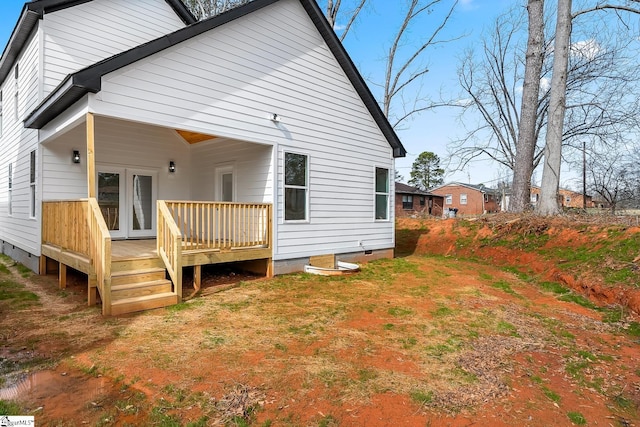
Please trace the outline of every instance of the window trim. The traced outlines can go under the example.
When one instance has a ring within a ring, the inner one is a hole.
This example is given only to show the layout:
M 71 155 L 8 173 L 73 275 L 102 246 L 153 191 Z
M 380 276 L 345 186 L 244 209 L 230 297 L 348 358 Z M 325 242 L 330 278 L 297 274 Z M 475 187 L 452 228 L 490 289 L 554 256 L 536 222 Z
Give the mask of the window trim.
M 37 159 L 36 150 L 32 150 L 30 153 L 30 173 L 29 177 L 30 195 L 30 204 L 29 219 L 35 219 L 37 214 L 36 197 L 36 187 Z
M 283 175 L 282 179 L 283 191 L 282 218 L 285 223 L 308 223 L 310 220 L 310 177 L 309 172 L 310 160 L 310 156 L 305 153 L 287 150 L 283 150 Z M 286 158 L 287 154 L 299 155 L 305 157 L 305 186 L 286 185 Z M 305 190 L 305 219 L 286 219 L 286 191 L 288 188 Z
M 468 194 L 466 193 L 460 193 L 460 204 L 463 205 L 467 205 L 468 203 Z M 464 199 L 463 201 L 463 197 L 464 195 Z
M 451 194 L 445 194 L 444 201 L 445 205 L 453 205 L 453 195 Z
M 391 183 L 390 181 L 391 177 L 390 172 L 391 168 L 382 166 L 374 165 L 373 172 L 374 175 L 373 180 L 374 200 L 373 207 L 373 215 L 374 221 L 379 222 L 389 222 L 391 219 L 391 210 L 389 206 L 389 200 L 391 193 Z M 377 183 L 378 169 L 385 170 L 387 174 L 386 185 L 386 192 L 377 192 Z M 386 209 L 385 218 L 377 218 L 377 200 L 378 196 L 386 196 L 386 204 L 385 202 Z

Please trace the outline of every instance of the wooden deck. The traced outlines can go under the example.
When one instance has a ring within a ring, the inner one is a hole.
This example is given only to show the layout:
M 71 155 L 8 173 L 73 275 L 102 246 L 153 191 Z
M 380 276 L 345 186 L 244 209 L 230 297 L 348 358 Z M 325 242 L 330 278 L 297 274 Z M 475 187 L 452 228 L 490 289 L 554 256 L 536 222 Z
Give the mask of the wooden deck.
M 268 204 L 253 204 L 218 202 L 174 202 L 158 201 L 158 237 L 146 239 L 112 240 L 96 198 L 73 201 L 43 202 L 43 237 L 40 269 L 41 275 L 57 269 L 61 289 L 66 285 L 66 272 L 67 266 L 88 275 L 88 305 L 96 304 L 98 295 L 102 302 L 103 314 L 112 315 L 172 305 L 182 300 L 182 267 L 193 267 L 194 289 L 200 290 L 202 265 L 236 262 L 244 262 L 247 270 L 271 276 L 272 241 L 272 206 Z

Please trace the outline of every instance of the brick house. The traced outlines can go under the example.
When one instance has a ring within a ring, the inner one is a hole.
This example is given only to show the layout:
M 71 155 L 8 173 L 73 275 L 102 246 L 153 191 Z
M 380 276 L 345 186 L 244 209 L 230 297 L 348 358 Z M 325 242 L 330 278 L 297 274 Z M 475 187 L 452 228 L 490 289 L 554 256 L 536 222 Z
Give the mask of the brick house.
M 431 193 L 444 197 L 444 209 L 445 213 L 452 209 L 457 209 L 457 215 L 479 215 L 487 213 L 494 213 L 500 211 L 499 202 L 497 196 L 497 192 L 482 185 L 477 185 L 452 182 L 437 187 L 431 190 Z
M 425 215 L 442 216 L 443 212 L 443 203 L 444 199 L 442 196 L 436 195 L 402 183 L 395 182 L 395 211 L 396 217 L 404 217 L 416 215 Z
M 586 196 L 586 207 L 590 208 L 595 206 L 591 196 L 589 195 L 583 196 L 583 194 L 575 191 L 560 188 L 558 191 L 558 203 L 561 208 L 575 208 L 582 209 L 584 206 L 584 199 Z M 531 205 L 535 207 L 540 197 L 540 186 L 531 186 Z

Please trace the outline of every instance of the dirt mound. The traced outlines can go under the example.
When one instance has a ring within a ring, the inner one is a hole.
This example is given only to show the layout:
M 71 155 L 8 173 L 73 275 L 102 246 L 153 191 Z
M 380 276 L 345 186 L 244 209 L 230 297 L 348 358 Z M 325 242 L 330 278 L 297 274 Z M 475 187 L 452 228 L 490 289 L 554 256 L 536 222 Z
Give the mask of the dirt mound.
M 577 216 L 565 216 L 548 218 L 531 215 L 518 216 L 502 214 L 474 220 L 454 219 L 418 219 L 402 218 L 397 221 L 397 255 L 402 256 L 411 254 L 422 255 L 439 255 L 478 259 L 488 261 L 495 265 L 517 269 L 520 273 L 534 276 L 542 281 L 559 283 L 589 298 L 600 305 L 620 305 L 640 314 L 640 228 L 620 221 L 606 220 L 601 217 Z

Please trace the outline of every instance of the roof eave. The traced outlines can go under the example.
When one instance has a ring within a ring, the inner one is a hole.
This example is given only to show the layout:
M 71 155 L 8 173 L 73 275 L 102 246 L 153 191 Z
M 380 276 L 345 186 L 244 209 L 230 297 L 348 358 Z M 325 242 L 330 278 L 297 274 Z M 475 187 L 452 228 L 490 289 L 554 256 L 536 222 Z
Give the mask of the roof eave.
M 14 64 L 24 45 L 29 38 L 38 21 L 42 15 L 35 11 L 29 9 L 27 4 L 23 9 L 20 18 L 11 35 L 0 60 L 0 82 L 4 81 Z

